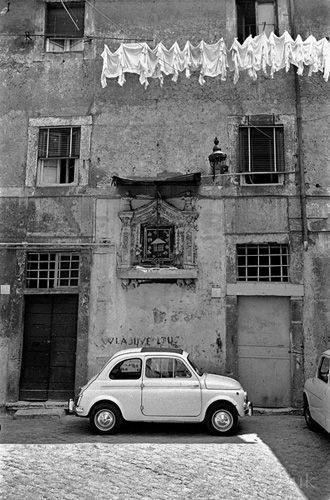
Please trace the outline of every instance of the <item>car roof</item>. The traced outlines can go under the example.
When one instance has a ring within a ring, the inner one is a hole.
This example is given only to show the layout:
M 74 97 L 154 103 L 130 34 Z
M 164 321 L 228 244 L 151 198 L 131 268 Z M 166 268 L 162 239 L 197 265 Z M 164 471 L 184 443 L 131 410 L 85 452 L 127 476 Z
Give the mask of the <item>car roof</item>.
M 154 354 L 177 354 L 182 355 L 187 354 L 183 349 L 175 348 L 167 347 L 169 348 L 163 347 L 143 347 L 141 348 L 133 348 L 121 350 L 115 353 L 111 358 L 112 359 L 118 356 L 134 354 L 141 354 L 145 353 L 149 354 L 153 353 Z
M 330 349 L 327 350 L 322 353 L 322 355 L 330 356 Z

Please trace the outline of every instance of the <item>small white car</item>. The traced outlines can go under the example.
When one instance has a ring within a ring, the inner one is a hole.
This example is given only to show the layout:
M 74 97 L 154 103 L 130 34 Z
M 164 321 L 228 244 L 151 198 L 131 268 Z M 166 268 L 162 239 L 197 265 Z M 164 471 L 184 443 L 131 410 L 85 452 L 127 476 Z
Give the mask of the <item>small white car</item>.
M 247 394 L 238 381 L 227 377 L 203 372 L 192 360 L 188 353 L 180 349 L 168 348 L 137 348 L 120 351 L 111 358 L 100 372 L 81 388 L 75 404 L 71 401 L 69 405 L 77 416 L 89 418 L 93 431 L 102 434 L 113 434 L 118 430 L 123 420 L 139 422 L 204 422 L 211 433 L 222 435 L 234 433 L 238 425 L 238 418 L 252 414 L 252 404 L 248 401 Z
M 305 383 L 303 396 L 304 402 L 304 414 L 307 425 L 313 430 L 317 430 L 317 424 L 330 433 L 330 349 L 321 354 L 318 364 L 315 376 L 308 379 Z

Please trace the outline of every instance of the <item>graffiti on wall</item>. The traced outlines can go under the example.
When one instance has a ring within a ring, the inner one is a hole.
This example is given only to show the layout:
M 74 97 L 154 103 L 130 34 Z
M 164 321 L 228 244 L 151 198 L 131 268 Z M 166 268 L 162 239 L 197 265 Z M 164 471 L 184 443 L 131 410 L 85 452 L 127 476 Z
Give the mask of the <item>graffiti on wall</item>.
M 154 336 L 140 337 L 127 337 L 102 337 L 101 341 L 101 345 L 97 344 L 96 343 L 96 347 L 104 348 L 110 346 L 123 348 L 130 347 L 158 347 L 165 346 L 178 347 L 182 347 L 184 341 L 182 336 L 160 336 L 152 337 Z

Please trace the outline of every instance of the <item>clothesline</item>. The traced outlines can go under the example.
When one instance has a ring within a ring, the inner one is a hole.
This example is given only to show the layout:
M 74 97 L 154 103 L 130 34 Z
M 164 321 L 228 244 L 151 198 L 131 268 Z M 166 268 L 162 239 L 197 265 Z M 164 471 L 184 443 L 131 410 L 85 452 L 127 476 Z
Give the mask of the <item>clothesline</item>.
M 250 36 L 241 44 L 236 38 L 228 50 L 223 38 L 213 44 L 208 44 L 202 40 L 198 45 L 194 47 L 188 40 L 182 51 L 176 41 L 168 50 L 160 41 L 154 49 L 150 48 L 147 43 L 122 43 L 115 52 L 111 52 L 106 44 L 102 53 L 103 63 L 101 78 L 101 84 L 103 88 L 107 86 L 107 78 L 118 78 L 118 83 L 122 86 L 125 82 L 125 73 L 134 73 L 139 75 L 139 82 L 147 88 L 149 84 L 148 78 L 157 78 L 162 86 L 165 75 L 172 75 L 172 81 L 177 82 L 179 73 L 184 72 L 188 79 L 193 71 L 200 70 L 199 83 L 203 86 L 206 77 L 213 77 L 220 76 L 221 81 L 226 81 L 229 71 L 234 73 L 233 79 L 235 85 L 239 78 L 240 73 L 244 71 L 255 81 L 260 71 L 273 77 L 276 72 L 282 69 L 289 71 L 291 65 L 296 66 L 298 75 L 303 75 L 304 67 L 308 67 L 308 76 L 316 72 L 322 72 L 324 80 L 328 81 L 330 73 L 330 42 L 325 38 L 318 40 L 311 35 L 304 42 L 299 34 L 294 41 L 289 33 L 285 32 L 279 37 L 272 32 L 268 38 L 265 33 L 254 37 Z

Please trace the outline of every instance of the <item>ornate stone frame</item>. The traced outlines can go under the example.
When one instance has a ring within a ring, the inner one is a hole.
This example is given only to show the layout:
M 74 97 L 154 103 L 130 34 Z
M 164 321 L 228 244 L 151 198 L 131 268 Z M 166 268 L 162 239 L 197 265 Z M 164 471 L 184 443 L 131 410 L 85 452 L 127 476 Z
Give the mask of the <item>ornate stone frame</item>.
M 122 286 L 126 289 L 129 285 L 136 286 L 145 282 L 166 280 L 174 281 L 180 286 L 193 287 L 197 275 L 196 252 L 195 233 L 197 229 L 196 221 L 198 214 L 193 207 L 191 196 L 185 198 L 185 205 L 183 211 L 161 199 L 157 199 L 135 210 L 126 210 L 119 213 L 122 224 L 117 270 L 118 277 L 122 279 Z M 157 213 L 159 224 L 175 226 L 175 238 L 174 251 L 177 265 L 168 267 L 145 267 L 139 263 L 140 243 L 140 229 L 142 224 L 148 224 L 153 225 L 157 223 Z

